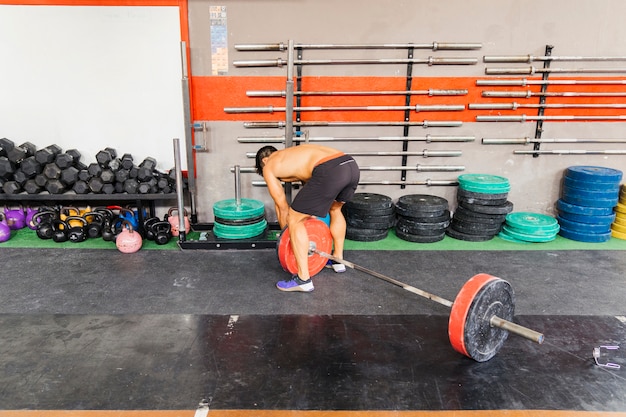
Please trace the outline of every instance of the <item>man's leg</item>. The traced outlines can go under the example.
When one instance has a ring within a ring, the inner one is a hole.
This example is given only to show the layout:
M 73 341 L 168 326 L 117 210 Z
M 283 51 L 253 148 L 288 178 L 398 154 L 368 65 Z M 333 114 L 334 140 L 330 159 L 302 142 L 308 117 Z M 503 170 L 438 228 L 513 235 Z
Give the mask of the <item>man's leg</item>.
M 343 259 L 343 254 L 346 231 L 346 221 L 341 209 L 344 203 L 334 201 L 329 211 L 330 217 L 330 230 L 333 241 L 333 255 L 339 258 Z M 336 272 L 345 272 L 345 265 L 333 263 L 331 265 Z
M 298 275 L 289 280 L 284 281 L 280 281 L 276 284 L 278 289 L 282 291 L 294 291 L 309 292 L 314 289 L 310 276 L 308 265 L 309 237 L 304 222 L 311 216 L 306 214 L 298 212 L 290 208 L 287 225 L 289 234 L 291 247 L 298 266 Z

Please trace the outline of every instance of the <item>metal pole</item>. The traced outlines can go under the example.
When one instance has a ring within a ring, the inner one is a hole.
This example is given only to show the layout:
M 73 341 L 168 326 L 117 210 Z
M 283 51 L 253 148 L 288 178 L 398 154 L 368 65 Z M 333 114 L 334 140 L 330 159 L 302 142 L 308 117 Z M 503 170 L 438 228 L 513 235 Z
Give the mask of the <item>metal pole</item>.
M 554 97 L 626 97 L 626 92 L 534 92 L 529 90 L 527 91 L 482 91 L 482 97 L 511 98 L 530 98 L 535 96 Z
M 429 49 L 434 51 L 441 50 L 473 50 L 482 48 L 482 43 L 460 43 L 438 42 L 430 43 L 394 43 L 372 44 L 296 44 L 288 47 L 291 49 L 294 47 L 301 49 L 393 49 Z M 253 44 L 236 44 L 235 49 L 239 51 L 286 51 L 288 46 L 281 42 L 279 43 Z
M 185 131 L 186 156 L 188 175 L 188 187 L 191 216 L 191 221 L 195 223 L 197 219 L 196 205 L 195 200 L 197 191 L 195 173 L 195 157 L 193 152 L 194 148 L 193 143 L 193 124 L 191 120 L 191 107 L 190 92 L 189 77 L 187 63 L 186 42 L 181 42 L 182 81 L 183 107 L 183 112 Z
M 179 234 L 179 242 L 182 243 L 186 241 L 186 231 L 184 217 L 185 210 L 184 206 L 183 189 L 181 162 L 180 139 L 176 138 L 173 139 L 174 157 L 176 177 L 177 202 Z
M 458 150 L 453 150 L 449 151 L 445 150 L 426 150 L 421 151 L 366 151 L 348 152 L 352 156 L 412 156 L 435 157 L 457 157 L 462 155 L 462 151 Z M 245 154 L 247 158 L 255 158 L 256 154 L 253 152 L 249 152 Z
M 549 138 L 533 139 L 528 137 L 526 138 L 483 138 L 482 143 L 485 145 L 527 145 L 531 143 L 626 143 L 626 139 L 605 139 L 601 138 L 587 139 L 561 138 Z
M 476 138 L 473 136 L 451 136 L 429 135 L 423 136 L 390 136 L 368 137 L 361 137 L 357 136 L 353 137 L 308 137 L 307 142 L 336 142 L 367 141 L 422 141 L 428 143 L 459 142 L 473 142 Z M 285 140 L 284 136 L 277 136 L 265 137 L 251 136 L 249 137 L 238 137 L 238 141 L 241 143 L 281 143 Z
M 293 77 L 294 65 L 294 57 L 293 40 L 289 40 L 288 63 L 286 83 L 286 108 L 287 110 L 285 114 L 285 147 L 287 148 L 293 146 L 293 134 L 294 130 L 293 115 L 293 105 L 294 81 Z M 284 187 L 285 194 L 287 202 L 291 204 L 292 198 L 292 189 L 291 184 L 287 183 Z
M 408 59 L 404 58 L 370 59 L 320 59 L 298 60 L 293 61 L 295 65 L 346 65 L 369 64 L 424 64 L 429 66 L 440 65 L 475 65 L 479 61 L 475 58 L 457 57 L 452 57 L 440 58 L 431 56 L 426 58 L 420 58 Z M 273 60 L 249 60 L 233 61 L 233 65 L 237 67 L 282 67 L 289 63 L 282 58 L 278 58 Z
M 417 164 L 414 169 L 418 172 L 450 172 L 463 171 L 465 168 L 465 166 L 459 165 L 423 165 Z M 409 166 L 364 166 L 359 167 L 361 171 L 397 171 L 406 170 L 412 168 Z M 256 169 L 253 167 L 241 167 L 240 169 L 242 173 L 255 173 Z M 234 166 L 229 170 L 234 173 Z
M 410 292 L 450 308 L 453 306 L 453 302 L 426 291 L 420 289 L 379 273 L 345 260 L 321 251 L 314 249 L 313 252 L 323 257 L 345 265 L 353 269 L 359 270 L 375 277 L 402 288 Z M 490 325 L 501 328 L 530 340 L 541 344 L 544 339 L 543 334 L 501 318 L 493 314 L 489 320 Z
M 611 121 L 626 120 L 626 116 L 612 116 L 610 115 L 598 116 L 535 116 L 519 115 L 521 116 L 476 116 L 476 121 L 481 122 L 521 122 L 542 120 L 553 121 Z
M 430 89 L 428 90 L 400 91 L 326 91 L 300 91 L 294 92 L 294 96 L 365 96 L 388 95 L 417 95 L 440 96 L 451 96 L 468 95 L 468 89 L 454 89 L 448 90 Z M 279 91 L 261 90 L 259 91 L 247 91 L 246 94 L 249 97 L 286 97 L 286 91 Z
M 462 121 L 429 121 L 425 120 L 421 122 L 332 122 L 318 121 L 296 122 L 292 125 L 303 127 L 329 127 L 352 126 L 421 126 L 425 128 L 432 127 L 457 127 L 462 126 Z M 258 122 L 244 122 L 243 125 L 247 128 L 285 128 L 285 122 L 263 121 Z
M 412 110 L 416 112 L 443 111 L 461 111 L 465 109 L 465 105 L 414 105 L 412 106 L 325 106 L 281 107 L 270 106 L 250 107 L 225 107 L 223 112 L 232 114 L 251 113 L 261 113 L 290 112 L 297 111 L 301 112 L 316 111 L 385 111 Z
M 530 151 L 522 150 L 516 150 L 512 153 L 517 154 L 542 154 L 565 155 L 626 155 L 626 150 L 567 150 L 534 150 Z
M 370 180 L 359 181 L 359 185 L 412 185 L 435 186 L 458 186 L 458 180 L 433 180 L 427 179 L 423 181 L 387 181 L 383 180 L 377 181 L 368 181 Z M 254 186 L 266 186 L 265 182 L 261 180 L 254 180 L 250 182 Z M 299 181 L 295 183 L 300 184 Z
M 531 75 L 545 73 L 626 73 L 626 68 L 538 68 L 531 66 L 532 67 L 516 68 L 485 68 L 485 74 L 490 75 L 517 75 L 524 74 Z
M 235 185 L 235 197 L 236 205 L 238 208 L 241 204 L 241 183 L 240 176 L 241 170 L 239 165 L 235 165 L 234 169 Z
M 626 61 L 626 57 L 622 56 L 599 56 L 595 57 L 591 56 L 544 56 L 522 55 L 517 56 L 514 55 L 510 56 L 483 56 L 483 63 L 531 63 L 537 61 L 555 61 L 568 62 L 585 61 L 608 62 Z
M 594 104 L 587 103 L 575 104 L 568 103 L 562 104 L 552 103 L 554 104 L 523 104 L 515 102 L 510 103 L 470 103 L 467 107 L 471 110 L 516 110 L 519 108 L 547 108 L 560 109 L 583 108 L 616 108 L 614 109 L 626 108 L 626 104 L 614 104 L 610 103 Z
M 626 80 L 609 80 L 611 79 L 603 80 L 531 80 L 524 78 L 522 79 L 511 79 L 505 80 L 495 79 L 483 79 L 475 81 L 477 86 L 517 86 L 540 85 L 626 85 Z

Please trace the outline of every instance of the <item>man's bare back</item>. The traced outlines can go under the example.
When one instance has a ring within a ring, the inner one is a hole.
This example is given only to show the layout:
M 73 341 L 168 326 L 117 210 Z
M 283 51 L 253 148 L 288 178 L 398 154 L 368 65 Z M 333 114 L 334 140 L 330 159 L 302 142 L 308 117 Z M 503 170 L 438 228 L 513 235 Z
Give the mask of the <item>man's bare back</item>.
M 333 156 L 338 155 L 338 150 L 324 146 L 303 144 L 303 145 L 286 148 L 272 153 L 265 163 L 264 171 L 281 180 L 287 182 L 300 181 L 307 182 L 311 177 L 312 172 L 315 167 L 322 159 Z

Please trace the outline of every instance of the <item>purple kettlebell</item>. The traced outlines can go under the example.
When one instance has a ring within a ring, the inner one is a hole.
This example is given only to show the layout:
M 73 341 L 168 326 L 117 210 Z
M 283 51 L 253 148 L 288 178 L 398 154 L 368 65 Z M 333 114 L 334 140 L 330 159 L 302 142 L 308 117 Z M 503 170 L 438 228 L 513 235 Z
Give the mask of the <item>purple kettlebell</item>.
M 6 218 L 4 214 L 0 213 L 1 220 L 0 221 L 0 242 L 4 242 L 9 240 L 11 236 L 11 230 L 7 223 Z
M 32 222 L 32 218 L 38 211 L 39 210 L 31 207 L 27 207 L 26 210 L 26 219 L 25 217 L 26 224 L 31 230 L 35 230 L 37 229 L 37 225 L 36 225 Z
M 10 209 L 5 206 L 4 211 L 6 222 L 10 229 L 15 230 L 23 229 L 26 225 L 26 216 L 24 211 L 22 207 L 18 209 Z

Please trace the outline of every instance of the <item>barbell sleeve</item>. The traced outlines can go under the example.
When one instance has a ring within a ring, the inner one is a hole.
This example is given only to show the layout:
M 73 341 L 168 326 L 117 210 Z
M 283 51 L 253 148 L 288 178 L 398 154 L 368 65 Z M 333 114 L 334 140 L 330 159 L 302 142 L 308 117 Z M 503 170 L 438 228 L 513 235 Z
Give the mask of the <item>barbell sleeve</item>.
M 473 50 L 482 48 L 482 43 L 464 43 L 442 42 L 434 42 L 430 43 L 395 43 L 373 44 L 310 44 L 296 43 L 293 47 L 297 49 L 353 49 L 357 50 L 366 49 L 430 49 L 434 51 L 441 50 Z M 277 43 L 238 44 L 234 48 L 239 51 L 276 51 L 281 52 L 287 50 L 287 45 L 282 42 Z
M 543 334 L 533 330 L 517 324 L 494 315 L 490 319 L 490 326 L 497 327 L 515 334 L 537 343 L 542 344 L 544 340 L 544 336 Z
M 400 91 L 395 90 L 389 91 L 303 91 L 298 91 L 294 92 L 294 96 L 366 96 L 389 95 L 416 95 L 439 96 L 449 96 L 468 95 L 468 89 L 450 89 L 446 90 L 436 89 L 430 89 L 428 90 L 422 90 Z M 256 90 L 246 91 L 247 97 L 286 97 L 286 91 Z
M 587 150 L 569 149 L 567 150 L 516 150 L 512 153 L 517 154 L 537 154 L 570 155 L 626 155 L 626 150 Z
M 611 62 L 626 61 L 626 57 L 620 56 L 600 56 L 596 57 L 590 56 L 544 56 L 522 55 L 512 55 L 508 56 L 483 56 L 483 63 L 531 63 L 537 61 L 573 62 L 577 61 L 604 62 Z
M 346 126 L 420 126 L 425 128 L 432 127 L 457 127 L 462 126 L 462 121 L 431 121 L 425 120 L 421 122 L 331 122 L 319 121 L 297 122 L 292 123 L 294 126 L 309 127 L 323 127 Z M 257 121 L 255 122 L 244 122 L 243 125 L 246 128 L 285 128 L 285 122 L 279 121 Z
M 308 140 L 308 142 L 336 142 L 367 141 L 421 141 L 429 143 L 458 142 L 473 142 L 476 138 L 472 136 L 456 136 L 434 135 L 426 135 L 424 136 L 391 136 L 369 137 L 362 137 L 358 136 L 352 137 L 308 137 L 308 139 L 304 139 L 296 137 L 294 140 Z M 255 136 L 247 136 L 245 137 L 238 137 L 238 142 L 243 143 L 284 143 L 284 136 L 265 136 L 261 137 Z
M 529 90 L 525 91 L 488 91 L 482 91 L 482 97 L 503 98 L 530 98 L 535 96 L 554 97 L 626 97 L 626 92 L 574 92 L 576 91 L 568 92 L 534 92 Z
M 461 111 L 465 109 L 464 105 L 416 105 L 410 106 L 327 106 L 311 106 L 293 107 L 293 111 L 297 112 L 320 111 L 385 111 L 412 110 L 416 112 L 441 111 Z M 287 111 L 286 107 L 263 106 L 257 107 L 225 107 L 224 112 L 231 114 L 254 113 L 264 113 L 285 112 Z
M 476 117 L 476 121 L 483 122 L 520 122 L 544 120 L 547 121 L 577 121 L 575 120 L 584 121 L 617 121 L 626 120 L 626 116 L 615 116 L 611 115 L 593 116 L 569 116 L 571 115 L 563 116 L 530 116 L 526 115 L 512 116 L 484 116 L 480 115 Z
M 616 108 L 614 109 L 626 108 L 626 104 L 600 103 L 563 103 L 535 104 L 523 104 L 515 102 L 510 103 L 470 103 L 467 107 L 471 110 L 516 110 L 520 108 L 536 108 L 559 109 L 604 108 Z
M 517 86 L 540 85 L 626 85 L 626 80 L 612 80 L 608 79 L 604 80 L 531 80 L 525 78 L 521 79 L 484 79 L 476 80 L 476 86 Z

